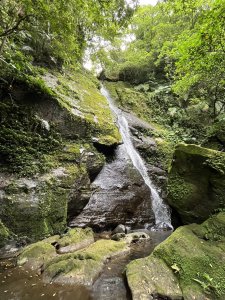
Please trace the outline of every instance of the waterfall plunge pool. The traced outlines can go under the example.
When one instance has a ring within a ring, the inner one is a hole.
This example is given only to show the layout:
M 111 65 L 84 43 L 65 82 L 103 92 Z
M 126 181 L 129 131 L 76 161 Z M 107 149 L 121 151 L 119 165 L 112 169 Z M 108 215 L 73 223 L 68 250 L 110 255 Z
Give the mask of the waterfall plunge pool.
M 106 263 L 102 272 L 95 282 L 93 286 L 87 287 L 79 285 L 57 285 L 53 282 L 50 284 L 45 284 L 42 280 L 41 275 L 21 267 L 15 266 L 15 258 L 0 260 L 0 300 L 47 300 L 51 299 L 60 300 L 128 300 L 132 299 L 126 281 L 124 270 L 126 265 L 132 260 L 148 256 L 154 249 L 157 245 L 167 238 L 172 233 L 169 231 L 158 231 L 156 232 L 149 232 L 151 239 L 147 241 L 134 244 L 131 246 L 131 250 L 129 254 L 114 258 Z

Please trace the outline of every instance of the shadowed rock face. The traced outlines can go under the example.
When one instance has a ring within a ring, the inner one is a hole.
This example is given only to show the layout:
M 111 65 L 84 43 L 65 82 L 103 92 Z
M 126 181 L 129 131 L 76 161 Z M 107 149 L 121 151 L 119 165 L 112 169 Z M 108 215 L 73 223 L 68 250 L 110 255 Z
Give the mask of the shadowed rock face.
M 168 201 L 171 206 L 179 216 L 183 224 L 198 223 L 205 220 L 218 209 L 225 207 L 225 153 L 193 145 L 179 144 L 176 148 L 172 165 L 169 173 L 168 188 Z
M 124 148 L 124 144 L 118 147 L 116 152 L 116 156 L 113 162 L 106 164 L 92 185 L 92 195 L 88 203 L 80 215 L 76 217 L 70 222 L 70 226 L 92 226 L 100 229 L 106 227 L 114 226 L 121 223 L 133 226 L 152 222 L 154 218 L 151 209 L 150 191 L 136 168 L 132 164 Z

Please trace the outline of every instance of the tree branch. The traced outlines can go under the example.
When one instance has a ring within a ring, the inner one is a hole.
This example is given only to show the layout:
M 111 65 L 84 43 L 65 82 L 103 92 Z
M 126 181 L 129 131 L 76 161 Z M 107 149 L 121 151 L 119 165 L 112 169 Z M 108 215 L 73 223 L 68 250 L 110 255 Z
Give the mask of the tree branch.
M 23 17 L 20 17 L 16 23 L 13 27 L 8 29 L 4 32 L 0 34 L 0 38 L 8 36 L 15 32 L 17 30 L 18 30 L 20 24 L 31 16 L 32 15 L 27 15 Z

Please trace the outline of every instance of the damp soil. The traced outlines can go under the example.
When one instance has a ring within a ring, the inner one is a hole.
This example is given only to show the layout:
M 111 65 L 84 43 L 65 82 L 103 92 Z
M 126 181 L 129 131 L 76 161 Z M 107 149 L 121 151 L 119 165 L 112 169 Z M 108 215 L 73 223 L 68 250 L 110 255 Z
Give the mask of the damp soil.
M 106 263 L 103 271 L 92 287 L 86 287 L 79 285 L 57 285 L 53 283 L 49 284 L 45 284 L 37 273 L 25 269 L 15 265 L 15 258 L 0 260 L 0 300 L 48 300 L 52 299 L 59 300 L 128 300 L 132 299 L 126 280 L 124 272 L 126 265 L 132 260 L 139 258 L 145 257 L 151 253 L 156 246 L 170 235 L 170 232 L 156 231 L 158 232 L 150 232 L 151 239 L 149 241 L 141 242 L 132 245 L 130 253 L 110 260 Z

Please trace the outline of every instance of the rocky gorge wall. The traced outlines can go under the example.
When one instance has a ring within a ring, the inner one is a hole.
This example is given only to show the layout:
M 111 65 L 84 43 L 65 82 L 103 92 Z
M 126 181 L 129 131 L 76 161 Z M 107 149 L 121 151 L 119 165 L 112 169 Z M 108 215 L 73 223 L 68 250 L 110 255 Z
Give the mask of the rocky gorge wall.
M 105 156 L 96 150 L 94 144 L 100 147 L 113 148 L 121 142 L 120 134 L 114 122 L 106 100 L 99 92 L 98 85 L 90 75 L 78 72 L 74 75 L 45 74 L 33 83 L 29 82 L 15 82 L 9 93 L 6 89 L 1 91 L 1 110 L 0 114 L 1 118 L 0 194 L 1 245 L 7 237 L 31 241 L 39 239 L 52 234 L 62 232 L 66 229 L 68 218 L 79 213 L 88 202 L 91 192 L 90 185 L 105 163 Z
M 36 83 L 16 82 L 11 91 L 1 91 L 0 180 L 0 248 L 6 243 L 21 245 L 41 240 L 26 247 L 18 258 L 18 265 L 37 267 L 46 282 L 54 280 L 59 283 L 81 282 L 84 286 L 93 284 L 103 269 L 106 261 L 115 255 L 122 255 L 128 251 L 131 243 L 147 236 L 142 233 L 130 236 L 123 233 L 120 242 L 113 241 L 108 237 L 95 242 L 93 230 L 75 228 L 67 231 L 69 225 L 83 227 L 89 226 L 98 230 L 111 229 L 120 223 L 131 226 L 154 222 L 149 195 L 149 190 L 137 170 L 125 159 L 122 148 L 120 135 L 107 101 L 99 92 L 99 83 L 88 74 L 77 72 L 72 75 L 53 73 L 45 74 Z M 126 269 L 126 275 L 133 299 L 183 299 L 187 300 L 224 299 L 224 214 L 225 196 L 224 175 L 225 157 L 223 152 L 205 148 L 191 144 L 177 144 L 176 133 L 151 121 L 151 108 L 146 102 L 144 93 L 125 84 L 113 82 L 107 85 L 118 106 L 122 109 L 128 121 L 133 143 L 145 159 L 148 172 L 159 187 L 159 194 L 169 203 L 173 210 L 176 230 L 147 257 L 130 263 Z M 119 159 L 115 162 L 115 153 Z
M 27 81 L 15 81 L 11 88 L 3 87 L 1 91 L 1 109 L 0 116 L 1 120 L 0 173 L 0 238 L 2 246 L 7 240 L 15 240 L 20 244 L 29 243 L 43 238 L 50 235 L 62 233 L 67 227 L 69 221 L 80 214 L 91 198 L 96 197 L 96 188 L 92 183 L 107 161 L 113 160 L 113 153 L 121 142 L 121 138 L 107 101 L 99 92 L 99 83 L 90 74 L 79 71 L 72 74 L 61 74 L 56 72 L 40 74 L 37 78 Z M 83 224 L 98 228 L 113 227 L 120 223 L 125 223 L 133 225 L 153 222 L 149 192 L 143 180 L 133 166 L 125 163 L 121 170 L 121 182 L 118 187 L 117 191 L 112 191 L 110 198 L 106 197 L 99 202 L 100 211 L 97 211 L 91 222 L 80 222 L 79 226 Z M 131 114 L 127 114 L 131 128 L 140 128 L 144 131 L 152 127 Z M 149 141 L 143 137 L 138 143 L 148 148 Z M 103 214 L 107 215 L 103 222 L 99 221 Z

